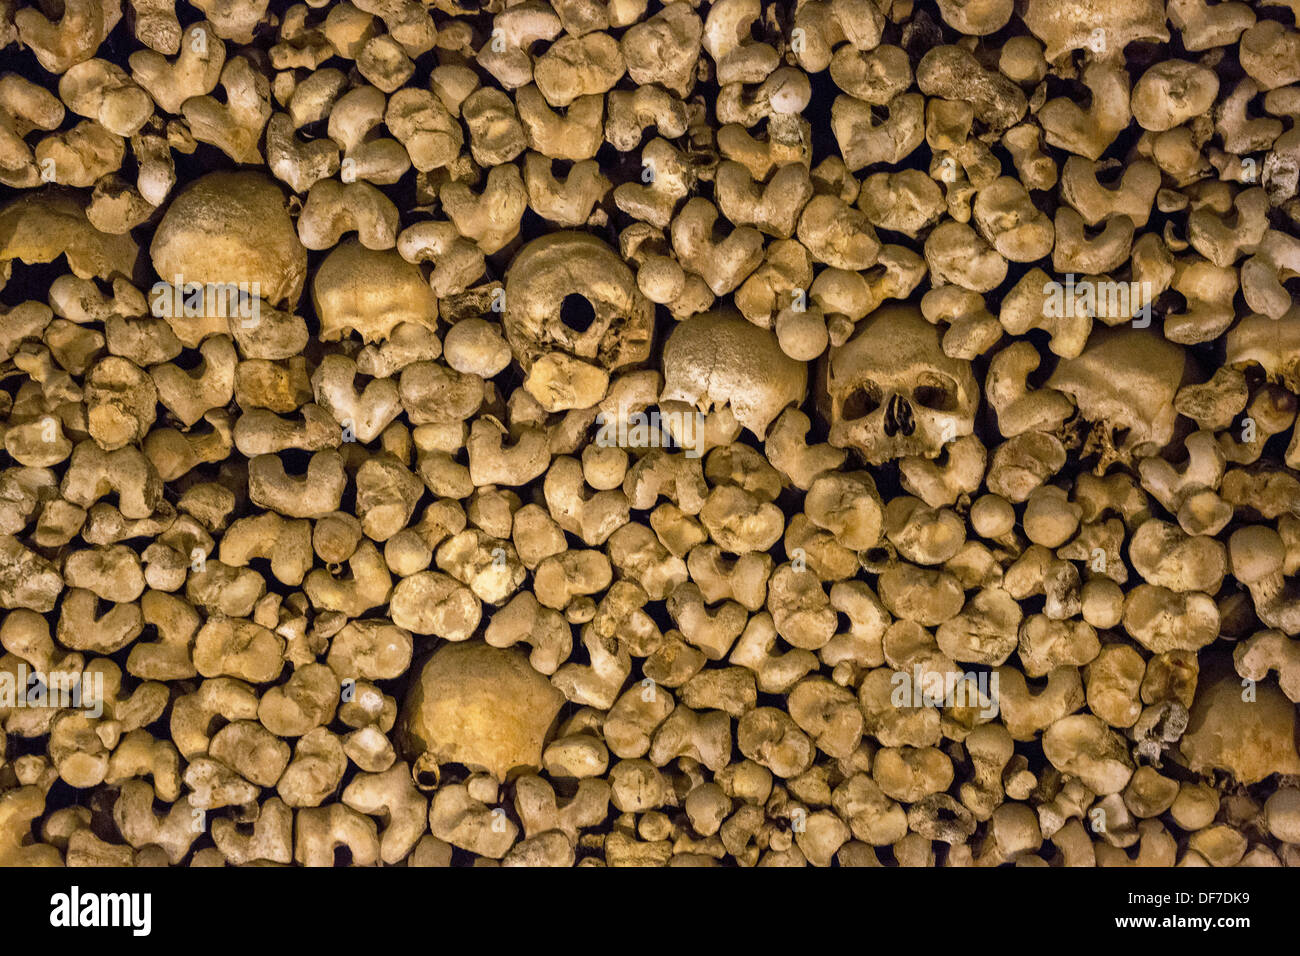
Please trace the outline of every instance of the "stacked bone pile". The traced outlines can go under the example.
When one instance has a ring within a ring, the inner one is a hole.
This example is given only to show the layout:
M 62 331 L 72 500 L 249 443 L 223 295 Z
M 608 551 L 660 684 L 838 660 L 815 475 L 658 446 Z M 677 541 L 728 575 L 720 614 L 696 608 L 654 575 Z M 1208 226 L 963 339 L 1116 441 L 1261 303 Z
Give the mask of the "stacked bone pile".
M 1300 863 L 1300 478 L 1300 310 L 1294 301 L 1300 267 L 1300 1 L 1096 0 L 671 1 L 199 0 L 0 0 L 0 223 L 3 468 L 0 472 L 0 864 L 1023 865 Z

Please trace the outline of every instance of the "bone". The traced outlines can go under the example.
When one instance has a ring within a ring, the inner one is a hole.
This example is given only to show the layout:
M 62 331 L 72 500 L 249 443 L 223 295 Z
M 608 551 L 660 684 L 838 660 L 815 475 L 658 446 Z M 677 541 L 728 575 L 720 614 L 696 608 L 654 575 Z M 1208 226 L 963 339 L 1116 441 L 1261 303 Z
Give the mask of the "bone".
M 982 866 L 1265 865 L 1300 863 L 1293 702 L 1300 698 L 1300 367 L 1297 4 L 1155 0 L 672 2 L 306 3 L 199 1 L 188 23 L 154 0 L 9 0 L 0 19 L 0 51 L 18 53 L 0 85 L 0 437 L 10 459 L 0 476 L 0 863 L 26 865 L 500 865 Z M 5 696 L 32 672 L 44 673 L 37 698 Z

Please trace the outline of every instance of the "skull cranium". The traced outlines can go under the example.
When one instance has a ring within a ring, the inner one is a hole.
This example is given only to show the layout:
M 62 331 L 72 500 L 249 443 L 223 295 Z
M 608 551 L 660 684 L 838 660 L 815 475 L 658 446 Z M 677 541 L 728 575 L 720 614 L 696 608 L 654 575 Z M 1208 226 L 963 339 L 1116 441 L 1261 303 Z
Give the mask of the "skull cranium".
M 660 403 L 684 402 L 705 414 L 728 405 L 736 423 L 763 439 L 767 429 L 785 407 L 802 403 L 807 391 L 807 366 L 783 353 L 774 334 L 751 323 L 732 311 L 718 310 L 695 316 L 678 324 L 666 342 L 663 355 L 665 381 Z
M 829 441 L 833 446 L 854 448 L 872 465 L 910 456 L 937 457 L 945 444 L 972 432 L 980 392 L 968 361 L 945 356 L 940 344 L 940 330 L 928 322 L 913 306 L 890 304 L 869 315 L 852 339 L 830 350 L 826 389 L 830 423 Z
M 608 245 L 592 235 L 575 232 L 555 232 L 529 242 L 516 256 L 506 277 L 504 326 L 511 348 L 527 376 L 524 386 L 549 412 L 590 407 L 604 397 L 611 371 L 648 358 L 654 325 L 654 305 L 640 293 L 631 270 Z
M 1045 384 L 1073 398 L 1081 417 L 1094 424 L 1101 447 L 1103 463 L 1154 453 L 1172 441 L 1177 414 L 1173 399 L 1187 372 L 1187 356 L 1183 348 L 1158 335 L 1131 328 L 1106 328 L 1094 330 L 1085 349 L 1078 357 L 1062 360 Z
M 1227 334 L 1225 363 L 1229 365 L 1242 366 L 1257 364 L 1262 367 L 1269 380 L 1278 382 L 1292 392 L 1300 391 L 1300 305 L 1292 307 L 1281 319 L 1271 319 L 1264 315 L 1254 314 L 1243 319 Z
M 443 645 L 425 664 L 407 700 L 402 723 L 407 749 L 416 760 L 416 768 L 437 772 L 435 767 L 448 762 L 462 763 L 472 770 L 485 770 L 503 782 L 516 767 L 538 769 L 549 729 L 564 702 L 564 696 L 530 666 L 526 658 L 516 650 L 495 648 L 474 640 Z

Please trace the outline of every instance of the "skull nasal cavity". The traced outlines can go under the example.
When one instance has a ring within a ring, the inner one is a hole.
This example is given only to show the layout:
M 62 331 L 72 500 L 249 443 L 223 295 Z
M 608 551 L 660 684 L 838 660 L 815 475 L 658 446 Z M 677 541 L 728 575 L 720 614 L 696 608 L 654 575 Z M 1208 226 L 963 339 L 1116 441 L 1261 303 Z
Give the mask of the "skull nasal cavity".
M 560 317 L 565 326 L 577 333 L 584 333 L 589 329 L 595 318 L 595 312 L 589 301 L 580 294 L 574 293 L 566 296 L 561 304 Z
M 892 395 L 886 409 L 883 428 L 886 435 L 893 437 L 901 432 L 905 436 L 911 436 L 915 430 L 915 423 L 911 405 L 899 395 Z

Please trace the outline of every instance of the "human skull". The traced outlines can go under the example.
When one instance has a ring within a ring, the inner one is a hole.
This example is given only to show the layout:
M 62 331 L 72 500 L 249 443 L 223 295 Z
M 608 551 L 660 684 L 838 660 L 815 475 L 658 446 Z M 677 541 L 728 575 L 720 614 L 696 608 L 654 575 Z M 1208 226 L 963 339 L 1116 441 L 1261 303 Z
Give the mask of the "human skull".
M 1253 784 L 1273 774 L 1300 774 L 1300 757 L 1296 745 L 1296 709 L 1272 682 L 1261 681 L 1254 687 L 1255 695 L 1243 695 L 1241 677 L 1233 671 L 1231 662 L 1218 655 L 1207 654 L 1203 661 L 1187 728 L 1179 748 L 1189 768 L 1195 772 L 1227 771 L 1243 784 Z
M 1269 380 L 1280 383 L 1291 392 L 1300 391 L 1300 304 L 1293 307 L 1279 319 L 1271 319 L 1264 315 L 1254 314 L 1243 319 L 1227 334 L 1225 364 L 1235 366 L 1257 364 L 1262 367 Z
M 807 366 L 783 353 L 773 332 L 755 325 L 731 311 L 713 311 L 681 321 L 669 336 L 662 352 L 665 380 L 660 403 L 684 402 L 705 414 L 727 405 L 736 423 L 763 440 L 769 425 L 785 407 L 802 403 L 807 393 Z
M 323 341 L 336 341 L 352 330 L 368 343 L 386 341 L 400 324 L 409 323 L 431 329 L 437 325 L 438 302 L 419 269 L 392 250 L 370 250 L 353 239 L 339 244 L 320 265 L 313 280 L 312 297 L 320 322 L 319 338 Z
M 640 293 L 631 270 L 608 245 L 590 234 L 568 231 L 548 234 L 523 246 L 506 273 L 504 328 L 513 353 L 527 376 L 523 387 L 550 412 L 593 406 L 605 396 L 611 371 L 645 360 L 649 355 L 654 323 L 654 305 Z
M 416 768 L 432 770 L 445 763 L 460 763 L 472 770 L 485 770 L 503 782 L 515 768 L 540 768 L 543 747 L 549 731 L 564 702 L 564 696 L 516 650 L 496 648 L 477 640 L 442 645 L 425 664 L 407 699 L 401 728 L 409 755 L 416 759 Z
M 880 308 L 865 319 L 851 340 L 830 350 L 825 397 L 830 423 L 829 441 L 833 446 L 854 448 L 872 465 L 904 457 L 937 457 L 945 444 L 972 433 L 979 392 L 969 361 L 949 357 L 942 351 L 940 329 L 926 321 L 919 310 L 909 305 L 893 304 Z
M 1126 327 L 1094 330 L 1084 351 L 1078 357 L 1063 359 L 1045 384 L 1073 398 L 1081 416 L 1094 424 L 1104 460 L 1127 460 L 1133 455 L 1153 454 L 1172 440 L 1177 413 L 1172 401 L 1185 376 L 1187 361 L 1185 350 L 1161 336 Z
M 149 249 L 154 269 L 163 281 L 170 282 L 179 274 L 186 283 L 211 284 L 242 283 L 257 290 L 263 300 L 279 308 L 292 308 L 299 302 L 307 272 L 307 252 L 298 238 L 282 189 L 273 179 L 254 172 L 217 172 L 203 176 L 174 198 L 159 224 Z

